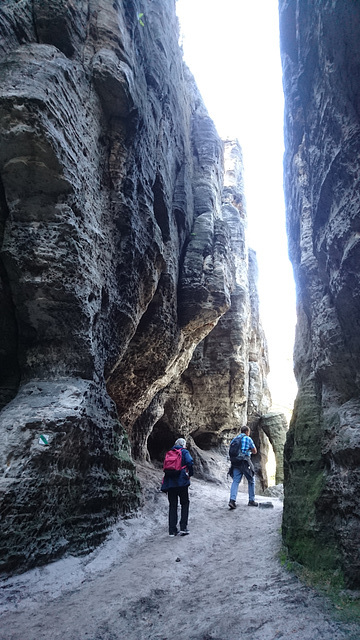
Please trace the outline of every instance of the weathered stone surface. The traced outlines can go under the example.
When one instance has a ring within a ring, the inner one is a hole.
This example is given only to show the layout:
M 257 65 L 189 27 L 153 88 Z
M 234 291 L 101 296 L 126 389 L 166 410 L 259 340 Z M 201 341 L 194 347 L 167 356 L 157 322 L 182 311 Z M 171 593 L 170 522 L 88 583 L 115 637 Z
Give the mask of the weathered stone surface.
M 123 357 L 109 374 L 107 382 L 111 396 L 115 399 L 122 421 L 130 434 L 134 423 L 158 392 L 163 389 L 187 367 L 196 346 L 216 325 L 220 317 L 231 306 L 230 294 L 233 283 L 230 267 L 232 258 L 228 228 L 221 215 L 221 199 L 223 168 L 223 146 L 210 119 L 195 92 L 196 102 L 191 122 L 193 156 L 191 180 L 194 204 L 187 213 L 195 216 L 193 227 L 185 242 L 178 247 L 178 232 L 174 226 L 179 219 L 181 235 L 186 230 L 186 223 L 181 221 L 184 213 L 180 208 L 175 218 L 169 213 L 176 204 L 171 204 L 171 193 L 175 191 L 177 200 L 181 194 L 182 203 L 186 203 L 188 186 L 182 175 L 172 186 L 157 179 L 154 188 L 154 207 L 167 242 L 164 246 L 162 273 L 153 296 Z M 135 446 L 135 437 L 130 437 Z
M 66 551 L 89 551 L 103 540 L 111 524 L 110 514 L 114 517 L 130 511 L 140 496 L 140 488 L 135 476 L 127 437 L 117 419 L 115 409 L 104 391 L 101 397 L 95 384 L 86 380 L 66 378 L 61 381 L 36 380 L 23 385 L 16 396 L 1 412 L 2 445 L 0 451 L 0 466 L 2 478 L 0 487 L 1 515 L 0 557 L 2 570 L 11 571 L 21 566 L 31 567 L 62 555 Z
M 246 216 L 243 187 L 243 171 L 241 149 L 237 143 L 228 140 L 225 144 L 225 171 L 222 210 L 222 229 L 230 235 L 229 258 L 229 280 L 232 275 L 233 284 L 230 309 L 222 316 L 216 326 L 196 348 L 187 369 L 161 394 L 153 408 L 154 420 L 147 421 L 145 430 L 149 436 L 149 450 L 160 457 L 178 435 L 191 436 L 189 447 L 196 459 L 201 459 L 201 451 L 219 448 L 226 454 L 230 440 L 244 424 L 250 424 L 255 442 L 260 445 L 258 426 L 260 416 L 268 410 L 271 403 L 266 378 L 268 371 L 268 360 L 266 343 L 259 319 L 259 306 L 256 288 L 257 269 L 255 253 L 248 249 L 246 237 Z M 204 459 L 203 464 L 197 464 L 197 473 L 209 478 L 208 461 Z M 204 261 L 208 270 L 213 271 L 213 263 L 208 255 Z M 260 459 L 255 461 L 259 472 L 263 476 Z M 144 433 L 145 424 L 141 422 L 135 426 Z M 192 448 L 191 441 L 198 446 Z
M 136 3 L 82 2 L 75 7 L 73 2 L 9 2 L 1 6 L 0 92 L 1 318 L 1 431 L 12 428 L 12 437 L 1 440 L 2 469 L 12 462 L 1 485 L 1 542 L 3 568 L 25 566 L 51 558 L 66 550 L 87 549 L 104 535 L 115 516 L 136 506 L 138 499 L 134 468 L 128 459 L 129 449 L 105 389 L 104 378 L 128 429 L 160 389 L 187 364 L 197 343 L 210 330 L 227 307 L 229 296 L 218 273 L 215 283 L 202 283 L 202 271 L 197 274 L 198 283 L 208 295 L 204 304 L 197 304 L 181 327 L 178 317 L 178 286 L 181 255 L 184 259 L 193 224 L 195 175 L 191 121 L 201 117 L 209 132 L 213 126 L 183 66 L 178 42 L 174 3 L 153 2 L 146 15 L 146 28 L 138 24 Z M 207 166 L 203 173 L 204 188 L 210 193 L 221 191 L 222 145 L 214 131 Z M 57 392 L 46 391 L 45 383 L 71 389 L 76 379 L 78 387 L 78 409 L 56 413 Z M 71 475 L 69 493 L 58 488 L 59 473 Z M 46 521 L 46 545 L 35 541 L 40 521 Z M 52 436 L 46 450 L 36 445 L 41 431 Z M 89 385 L 94 409 L 89 416 L 87 393 Z M 24 469 L 26 479 L 17 498 L 19 479 Z M 67 446 L 78 463 L 67 462 Z M 44 460 L 56 460 L 45 474 Z M 40 421 L 42 404 L 49 405 Z M 25 502 L 29 518 L 22 517 Z M 83 534 L 88 515 L 88 536 Z M 20 437 L 31 431 L 33 439 Z
M 80 55 L 82 46 L 86 38 L 88 23 L 88 16 L 90 8 L 91 0 L 77 0 L 76 4 L 71 0 L 64 0 L 60 2 L 56 0 L 32 0 L 34 23 L 36 35 L 39 42 L 53 45 L 69 57 L 73 56 L 76 52 Z
M 108 116 L 118 117 L 127 118 L 135 105 L 135 91 L 133 74 L 130 67 L 116 56 L 115 52 L 104 49 L 100 49 L 92 58 L 92 73 L 94 84 L 103 104 L 104 109 Z
M 275 483 L 279 484 L 283 483 L 284 477 L 283 460 L 284 448 L 288 426 L 286 418 L 283 414 L 277 413 L 267 413 L 261 416 L 259 423 L 259 427 L 267 436 L 272 446 L 275 455 L 276 463 L 276 470 Z
M 341 568 L 349 585 L 360 585 L 360 512 L 359 508 L 360 474 L 359 378 L 360 364 L 359 184 L 360 126 L 360 46 L 359 42 L 360 8 L 357 2 L 293 2 L 282 0 L 280 6 L 282 55 L 286 104 L 285 113 L 286 152 L 285 157 L 285 182 L 289 244 L 297 286 L 298 310 L 295 355 L 295 369 L 299 390 L 286 448 L 285 471 L 284 538 L 293 556 L 301 562 L 325 568 Z
M 151 0 L 145 8 L 136 0 L 130 2 L 10 0 L 0 6 L 0 294 L 1 311 L 0 371 L 0 457 L 3 476 L 0 482 L 0 545 L 3 570 L 28 567 L 65 553 L 88 550 L 104 536 L 117 515 L 137 507 L 139 496 L 128 440 L 134 457 L 158 456 L 161 448 L 185 422 L 188 436 L 195 429 L 203 445 L 210 436 L 219 447 L 226 431 L 236 430 L 250 417 L 257 420 L 268 404 L 266 346 L 258 320 L 254 259 L 246 247 L 239 154 L 231 146 L 232 163 L 224 183 L 223 145 L 182 60 L 173 0 Z M 200 382 L 196 357 L 187 376 L 199 379 L 193 399 L 183 393 L 180 403 L 175 402 L 177 384 L 198 346 L 215 327 L 214 338 L 200 347 L 203 374 L 208 376 L 207 386 Z M 155 423 L 163 441 L 147 441 Z M 204 401 L 225 391 L 214 400 L 210 418 Z M 172 402 L 178 421 L 169 427 Z M 41 434 L 49 437 L 49 445 L 38 444 Z M 199 413 L 195 424 L 189 419 L 193 410 Z M 226 346 L 226 356 L 219 350 L 218 340 Z M 205 454 L 202 469 L 209 472 Z M 212 362 L 221 364 L 217 374 Z

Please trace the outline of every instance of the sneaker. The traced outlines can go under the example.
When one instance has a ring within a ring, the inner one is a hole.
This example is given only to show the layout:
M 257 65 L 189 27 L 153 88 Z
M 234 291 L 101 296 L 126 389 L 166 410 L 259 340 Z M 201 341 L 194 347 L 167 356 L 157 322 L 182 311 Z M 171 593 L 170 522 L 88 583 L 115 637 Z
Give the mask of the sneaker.
M 170 532 L 169 537 L 173 537 L 177 536 L 178 532 L 177 530 L 175 533 L 171 533 Z
M 230 499 L 229 504 L 230 509 L 234 509 L 236 508 L 236 504 L 235 500 Z
M 180 530 L 180 534 L 181 536 L 185 536 L 190 534 L 190 532 L 187 528 L 183 530 Z
M 253 500 L 248 502 L 248 506 L 251 506 L 256 507 L 260 504 L 259 503 Z

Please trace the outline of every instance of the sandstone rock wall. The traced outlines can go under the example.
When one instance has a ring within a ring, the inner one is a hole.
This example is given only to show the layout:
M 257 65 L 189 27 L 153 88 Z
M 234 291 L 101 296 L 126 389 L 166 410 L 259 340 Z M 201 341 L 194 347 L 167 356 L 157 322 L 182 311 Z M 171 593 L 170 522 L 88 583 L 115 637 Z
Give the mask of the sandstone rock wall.
M 360 8 L 358 3 L 336 0 L 332 2 L 280 0 L 281 41 L 285 96 L 285 184 L 290 255 L 293 263 L 297 289 L 298 318 L 295 351 L 295 370 L 299 391 L 285 452 L 284 539 L 295 559 L 322 568 L 341 569 L 349 586 L 360 585 L 360 510 L 358 497 L 360 488 L 360 406 L 359 402 L 360 344 L 360 270 L 359 160 L 360 154 Z
M 0 286 L 1 321 L 0 344 L 0 513 L 0 553 L 2 570 L 13 570 L 45 562 L 65 552 L 88 551 L 103 538 L 116 517 L 138 506 L 139 490 L 132 458 L 148 456 L 148 436 L 162 415 L 198 344 L 217 326 L 220 318 L 233 306 L 232 314 L 207 347 L 223 364 L 225 387 L 231 380 L 231 390 L 217 401 L 221 421 L 207 423 L 209 411 L 184 399 L 178 413 L 189 423 L 189 409 L 199 411 L 196 429 L 218 435 L 225 425 L 237 431 L 240 421 L 268 406 L 266 346 L 258 323 L 255 279 L 248 263 L 241 196 L 224 185 L 223 146 L 181 57 L 174 0 L 110 2 L 106 0 L 9 0 L 0 6 Z M 227 331 L 225 358 L 218 350 Z M 242 175 L 232 167 L 234 187 Z M 215 389 L 209 375 L 208 392 Z
M 230 236 L 230 252 L 233 285 L 230 308 L 220 319 L 216 326 L 197 346 L 187 369 L 168 387 L 157 401 L 150 434 L 150 422 L 147 423 L 150 450 L 155 457 L 160 456 L 179 434 L 191 437 L 193 443 L 190 449 L 194 454 L 194 442 L 200 450 L 221 447 L 227 452 L 229 442 L 244 424 L 251 424 L 253 437 L 259 444 L 258 427 L 260 416 L 267 411 L 271 403 L 266 377 L 269 367 L 266 341 L 259 318 L 259 305 L 256 286 L 257 276 L 256 255 L 248 248 L 246 236 L 246 211 L 243 182 L 243 170 L 241 150 L 237 142 L 227 141 L 225 145 L 225 172 L 222 199 L 222 226 L 219 231 Z M 207 260 L 207 269 L 214 270 L 213 264 Z

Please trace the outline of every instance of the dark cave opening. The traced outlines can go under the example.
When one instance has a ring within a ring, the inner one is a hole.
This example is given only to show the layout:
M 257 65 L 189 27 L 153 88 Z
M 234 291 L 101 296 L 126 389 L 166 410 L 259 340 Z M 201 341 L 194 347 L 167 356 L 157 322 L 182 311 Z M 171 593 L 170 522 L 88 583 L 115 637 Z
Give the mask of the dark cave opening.
M 160 419 L 155 425 L 152 432 L 149 437 L 147 443 L 148 450 L 151 460 L 163 461 L 166 452 L 173 446 L 178 435 L 171 432 L 170 425 Z
M 165 454 L 174 444 L 178 437 L 187 437 L 183 434 L 179 434 L 178 432 L 171 431 L 171 426 L 164 420 L 159 420 L 154 426 L 153 430 L 149 437 L 148 436 L 147 446 L 150 458 L 153 461 L 158 461 L 163 462 Z M 196 446 L 203 451 L 208 451 L 219 446 L 219 439 L 216 434 L 209 432 L 203 432 L 197 433 L 195 432 L 189 435 L 191 435 Z M 191 449 L 191 445 L 187 448 Z
M 198 434 L 192 434 L 195 444 L 201 449 L 206 451 L 218 446 L 219 442 L 218 443 L 219 437 L 214 434 L 210 432 L 202 432 Z

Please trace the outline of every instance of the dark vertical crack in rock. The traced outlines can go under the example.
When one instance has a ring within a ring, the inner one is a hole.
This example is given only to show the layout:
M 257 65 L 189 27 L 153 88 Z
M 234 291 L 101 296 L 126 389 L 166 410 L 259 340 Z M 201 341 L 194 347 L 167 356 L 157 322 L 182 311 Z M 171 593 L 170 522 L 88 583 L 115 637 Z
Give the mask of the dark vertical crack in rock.
M 0 307 L 1 311 L 0 320 L 0 410 L 15 396 L 19 385 L 20 377 L 20 369 L 18 359 L 18 328 L 8 275 L 5 268 L 1 251 L 3 245 L 5 224 L 9 214 L 3 182 L 0 176 Z

